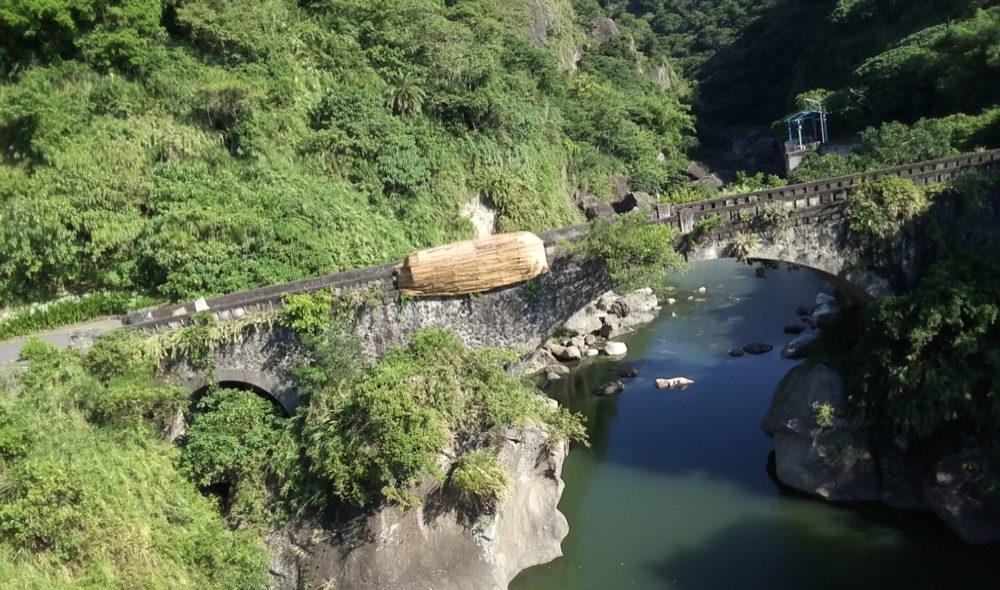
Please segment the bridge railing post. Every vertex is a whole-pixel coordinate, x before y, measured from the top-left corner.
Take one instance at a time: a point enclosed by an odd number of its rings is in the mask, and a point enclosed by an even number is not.
[[[694,213],[693,209],[688,208],[678,209],[680,225],[680,231],[683,236],[693,231],[694,227]]]

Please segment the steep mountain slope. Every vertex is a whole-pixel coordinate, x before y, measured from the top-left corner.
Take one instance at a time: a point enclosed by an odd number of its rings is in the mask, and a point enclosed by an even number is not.
[[[410,250],[471,235],[473,226],[458,213],[463,205],[480,195],[498,209],[500,230],[552,228],[579,220],[569,197],[579,191],[608,196],[614,176],[644,190],[659,191],[680,182],[691,121],[676,94],[658,83],[656,64],[621,37],[592,38],[592,20],[578,16],[567,0],[466,1],[410,0],[124,0],[14,0],[0,6],[0,251],[0,305],[91,291],[141,292],[176,299],[229,291],[394,259]]]

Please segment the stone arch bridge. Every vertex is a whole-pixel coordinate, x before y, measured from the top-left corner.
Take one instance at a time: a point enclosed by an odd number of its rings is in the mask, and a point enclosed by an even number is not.
[[[141,331],[156,332],[175,329],[190,323],[196,313],[209,312],[219,321],[229,321],[281,307],[284,295],[324,289],[365,302],[358,312],[353,329],[368,356],[375,357],[400,344],[414,331],[428,326],[451,329],[470,347],[508,347],[526,353],[537,347],[571,315],[611,286],[601,269],[568,254],[557,246],[560,240],[572,240],[583,234],[586,226],[574,226],[544,234],[551,272],[532,284],[513,285],[476,296],[422,298],[410,301],[402,299],[395,283],[394,264],[365,268],[128,314],[125,323]],[[986,169],[1000,166],[1000,149],[957,156],[862,174],[676,205],[658,205],[650,214],[650,222],[670,225],[683,235],[691,235],[699,221],[716,214],[723,224],[691,241],[686,257],[693,261],[735,256],[734,243],[741,234],[759,234],[742,258],[788,262],[821,271],[843,290],[858,297],[874,297],[913,278],[917,265],[904,251],[883,256],[881,273],[856,266],[860,253],[846,238],[844,208],[851,192],[863,182],[897,175],[921,185],[944,182],[969,169]],[[270,395],[291,415],[299,404],[292,368],[302,351],[295,333],[277,326],[262,326],[249,330],[243,341],[215,350],[215,375],[207,375],[181,360],[166,368],[169,375],[195,392],[210,381],[238,385]],[[788,227],[781,232],[762,232],[749,220],[767,207],[788,208]]]

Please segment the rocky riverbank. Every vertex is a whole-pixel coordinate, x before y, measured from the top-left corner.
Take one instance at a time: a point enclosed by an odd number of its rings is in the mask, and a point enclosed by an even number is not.
[[[795,366],[779,384],[761,428],[774,439],[776,473],[779,480],[789,487],[831,502],[881,502],[892,508],[932,511],[951,530],[964,541],[976,544],[1000,541],[1000,472],[970,438],[948,445],[912,444],[902,437],[888,438],[868,431],[850,409],[843,377],[829,366],[817,363]]]
[[[553,337],[528,358],[522,368],[524,373],[530,375],[543,375],[547,381],[556,381],[569,374],[570,364],[601,353],[615,357],[627,355],[627,344],[612,339],[629,333],[654,320],[661,309],[661,304],[651,288],[645,288],[623,295],[608,291],[582,308],[565,322]],[[674,303],[674,299],[668,299],[668,304]]]
[[[304,588],[328,588],[422,590],[506,589],[510,581],[522,570],[562,556],[560,543],[568,533],[568,523],[556,508],[564,486],[560,476],[569,445],[563,443],[550,450],[546,432],[530,427],[523,432],[510,431],[501,445],[499,459],[511,476],[511,494],[492,512],[484,515],[469,511],[434,480],[426,482],[421,491],[422,505],[406,510],[391,506],[349,516],[299,518],[270,534],[267,541],[272,558],[270,569],[270,590],[298,590]],[[442,454],[441,461],[446,470],[454,458]]]

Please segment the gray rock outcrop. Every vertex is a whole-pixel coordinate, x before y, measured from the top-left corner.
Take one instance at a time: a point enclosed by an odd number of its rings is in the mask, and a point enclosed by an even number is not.
[[[809,331],[801,334],[791,341],[786,344],[782,349],[780,356],[786,359],[800,359],[805,358],[809,355],[819,336],[819,332],[815,331]]]
[[[785,485],[829,501],[879,501],[893,508],[931,511],[963,541],[976,544],[1000,541],[1000,473],[972,441],[966,441],[956,450],[925,448],[918,453],[903,437],[887,440],[873,438],[849,412],[843,379],[835,371],[821,364],[795,366],[779,384],[762,427],[774,439],[776,476]]]
[[[550,451],[546,432],[532,426],[522,433],[510,432],[503,443],[498,456],[511,476],[511,493],[492,514],[482,515],[470,522],[468,514],[447,500],[447,495],[434,481],[423,486],[424,504],[404,511],[397,507],[384,507],[370,514],[358,515],[324,532],[315,521],[299,520],[269,535],[267,544],[273,557],[269,569],[271,590],[330,587],[360,590],[463,590],[468,589],[503,590],[521,570],[561,557],[561,541],[568,533],[568,523],[557,507],[564,485],[559,475],[569,446],[563,443]]]
[[[849,415],[843,379],[833,370],[821,364],[811,366],[801,365],[791,370],[779,384],[761,428],[774,439],[777,475],[783,483],[798,490],[832,501],[878,500],[882,496],[877,466],[867,435]]]
[[[935,464],[930,477],[925,479],[924,494],[927,505],[942,521],[945,525],[966,542],[980,544],[1000,540],[1000,492],[996,488],[999,475],[993,468],[985,454],[978,450],[965,450],[946,455]]]

